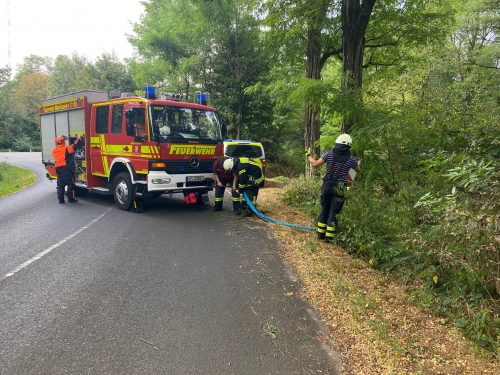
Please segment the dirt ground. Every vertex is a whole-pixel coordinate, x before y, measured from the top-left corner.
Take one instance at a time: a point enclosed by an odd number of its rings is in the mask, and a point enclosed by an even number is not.
[[[343,355],[343,375],[383,374],[392,375],[412,374],[427,375],[440,374],[453,375],[500,374],[500,361],[464,338],[461,333],[430,312],[411,303],[406,287],[398,284],[363,261],[349,256],[343,248],[317,241],[315,232],[274,224],[267,224],[271,233],[279,240],[284,249],[283,255],[292,266],[303,286],[302,297],[308,300],[321,314],[330,331],[330,337],[317,336],[319,341],[327,340]],[[266,178],[266,186],[259,191],[258,207],[267,216],[282,221],[311,227],[311,221],[304,213],[283,203],[279,198],[282,191],[282,185],[276,181]],[[250,220],[261,220],[255,217]]]

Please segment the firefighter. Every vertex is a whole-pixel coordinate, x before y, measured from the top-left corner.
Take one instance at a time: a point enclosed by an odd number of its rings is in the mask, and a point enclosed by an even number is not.
[[[74,189],[75,185],[75,180],[76,168],[74,160],[75,149],[79,148],[84,144],[80,136],[77,137],[77,141],[71,145],[66,146],[66,136],[59,136],[53,141],[56,143],[56,147],[51,151],[55,161],[55,167],[57,175],[57,187],[56,187],[58,199],[60,204],[65,203],[64,196],[65,187],[67,186],[68,203],[74,203],[79,201],[75,197],[75,193]]]
[[[242,214],[247,217],[251,216],[252,212],[249,208],[243,194],[245,192],[247,193],[248,197],[255,207],[260,185],[264,179],[262,168],[262,161],[258,158],[239,157],[234,159],[233,158],[227,159],[224,163],[224,169],[228,170],[232,170],[236,173],[236,177],[233,182],[233,190],[237,190],[241,200],[240,207],[235,212],[236,216]]]
[[[144,109],[138,109],[137,111],[137,115],[134,122],[135,134],[135,136],[143,137],[146,134],[145,129],[145,120]]]
[[[337,222],[337,216],[340,212],[345,202],[344,190],[347,184],[347,174],[352,167],[358,173],[360,170],[357,160],[351,156],[350,151],[352,144],[352,138],[347,134],[342,134],[336,140],[335,148],[325,153],[317,160],[310,154],[310,147],[306,152],[306,158],[314,168],[326,163],[326,172],[323,178],[323,184],[321,190],[321,210],[318,218],[317,229],[317,238],[331,244],[334,235]]]
[[[229,171],[224,170],[224,162],[228,159],[224,157],[219,157],[214,163],[212,169],[216,181],[215,194],[215,200],[213,210],[213,212],[222,211],[224,193],[227,185],[233,187],[233,183],[237,175],[229,167]],[[233,209],[236,213],[239,207],[239,202],[240,198],[239,195],[234,188],[232,190],[232,195]]]

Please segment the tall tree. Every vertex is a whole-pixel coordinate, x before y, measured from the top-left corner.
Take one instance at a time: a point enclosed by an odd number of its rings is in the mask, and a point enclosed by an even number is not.
[[[48,96],[48,87],[50,80],[50,76],[40,72],[37,72],[26,75],[24,75],[14,87],[13,97],[16,111],[31,124],[36,124],[36,126],[31,126],[34,134],[38,128],[39,117],[38,108],[42,100]]]
[[[78,79],[78,78],[82,71],[90,62],[84,57],[80,56],[76,53],[74,53],[69,57],[65,55],[60,55],[55,59],[54,66],[51,76],[51,80],[49,84],[49,96],[56,96],[66,94],[66,93],[83,89],[88,88],[83,86],[85,84]]]
[[[358,95],[354,95],[359,98],[360,94],[359,90],[362,86],[365,39],[365,34],[376,0],[365,0],[360,3],[359,0],[342,0],[341,18],[342,28],[342,68],[343,76],[342,89],[347,90],[355,89]],[[342,133],[348,133],[358,121],[358,115],[348,115],[344,113],[341,130]]]
[[[6,84],[10,81],[12,72],[11,68],[8,65],[4,67],[6,68],[0,68],[0,88]]]
[[[220,114],[236,128],[236,137],[241,137],[244,132],[246,118],[255,118],[255,113],[249,114],[249,107],[256,107],[246,89],[258,81],[267,70],[267,58],[261,38],[260,24],[253,14],[252,2],[247,0],[216,0],[208,2],[196,0],[189,1],[171,0],[167,1],[153,0],[145,5],[146,11],[141,23],[135,25],[134,30],[137,36],[128,38],[137,48],[139,57],[133,69],[143,76],[146,69],[142,69],[141,62],[163,67],[163,75],[157,76],[155,82],[158,86],[171,89],[180,88],[188,96],[192,96],[195,91],[206,90],[210,93],[212,104],[218,108]],[[265,102],[260,108],[268,107]]]
[[[104,53],[96,59],[95,63],[90,63],[83,67],[77,74],[77,78],[80,86],[83,88],[107,91],[133,92],[137,87],[134,82],[131,74],[126,64],[122,63],[118,58],[115,53]]]
[[[342,123],[342,132],[350,132],[355,121],[352,113],[361,113],[359,105],[361,98],[359,91],[362,86],[363,69],[369,66],[383,66],[400,63],[401,53],[397,50],[406,44],[414,45],[418,43],[424,43],[433,37],[442,37],[442,28],[440,23],[435,21],[442,18],[448,11],[444,8],[439,11],[437,3],[430,5],[426,0],[413,0],[402,2],[395,0],[339,0],[322,3],[318,0],[314,1],[280,1],[273,2],[264,2],[267,16],[266,23],[270,28],[269,35],[277,46],[293,46],[281,56],[289,61],[299,61],[300,57],[307,58],[306,76],[319,81],[321,77],[321,71],[328,59],[336,57],[342,61],[343,78],[339,85],[350,100],[341,102],[353,108],[338,108],[338,113],[343,113],[345,118]],[[318,124],[314,120],[318,116],[313,116],[315,108],[319,110],[320,100],[312,90],[305,90],[304,103],[308,106],[314,105],[312,110],[306,110],[305,129],[305,145],[317,151],[316,145]],[[308,8],[312,3],[316,6],[314,12]],[[318,60],[318,50],[322,54]],[[320,5],[326,5],[326,11]],[[369,50],[368,58],[365,54]],[[292,53],[299,54],[292,57]]]

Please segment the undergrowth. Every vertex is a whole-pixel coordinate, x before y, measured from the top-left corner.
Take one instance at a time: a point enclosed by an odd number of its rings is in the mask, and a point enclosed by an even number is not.
[[[400,182],[396,188],[389,188],[379,181],[367,181],[367,177],[362,178],[350,187],[345,205],[339,217],[336,242],[354,256],[362,258],[373,267],[408,285],[410,302],[432,310],[450,325],[462,330],[464,335],[482,348],[500,357],[500,224],[497,205],[499,193],[497,184],[498,176],[492,168],[488,176],[470,175],[479,171],[478,164],[467,173],[462,162],[462,168],[447,168],[448,174],[436,186],[438,191],[430,193],[429,185],[422,178],[412,179],[406,175],[404,183]],[[284,179],[283,201],[308,213],[312,224],[316,225],[322,179],[301,177],[293,179]],[[370,161],[365,159],[365,176],[370,175]]]

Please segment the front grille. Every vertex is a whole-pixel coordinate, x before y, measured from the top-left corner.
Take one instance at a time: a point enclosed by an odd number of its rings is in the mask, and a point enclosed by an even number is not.
[[[207,173],[211,173],[212,168],[214,161],[212,160],[199,160],[199,167],[192,167],[189,160],[178,160],[176,161],[166,161],[167,166],[166,171],[169,174],[192,174]]]

